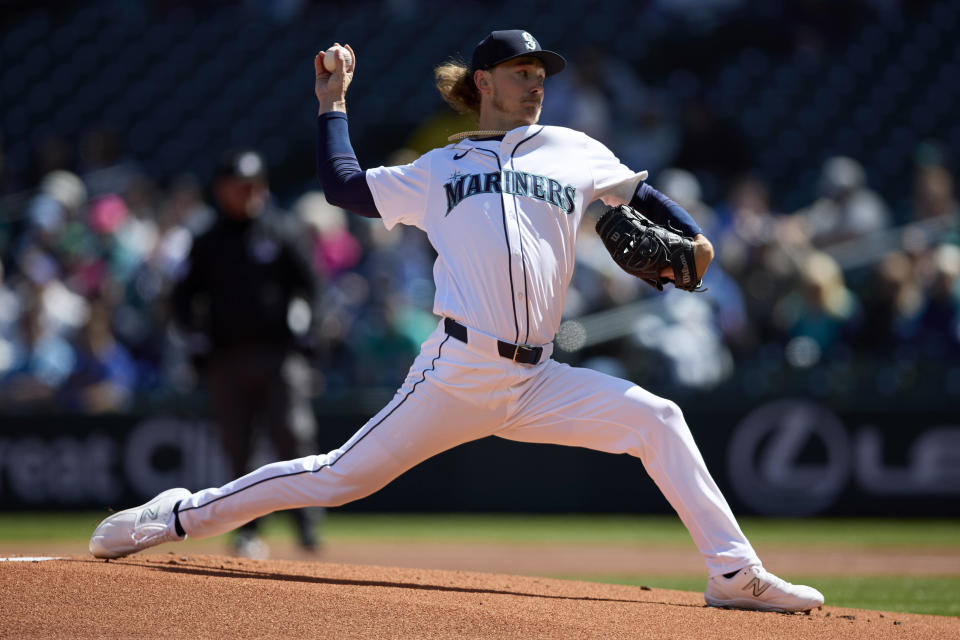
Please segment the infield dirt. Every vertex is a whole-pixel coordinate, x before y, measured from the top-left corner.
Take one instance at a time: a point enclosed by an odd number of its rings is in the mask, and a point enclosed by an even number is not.
[[[499,574],[292,561],[259,561],[211,555],[188,555],[172,552],[140,555],[110,563],[79,555],[48,562],[0,562],[0,638],[100,637],[231,638],[245,637],[378,638],[777,638],[813,639],[960,638],[960,619],[826,607],[808,614],[780,614],[711,609],[703,605],[702,594],[696,593]]]

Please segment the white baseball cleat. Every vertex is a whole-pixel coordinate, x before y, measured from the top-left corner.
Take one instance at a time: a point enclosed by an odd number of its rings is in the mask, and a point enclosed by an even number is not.
[[[825,597],[817,590],[809,586],[792,584],[781,579],[766,570],[760,565],[751,565],[740,570],[734,575],[728,578],[723,575],[709,577],[704,597],[708,606],[780,612],[807,611],[822,605]]]
[[[190,496],[191,492],[183,487],[164,491],[143,505],[116,513],[103,520],[93,532],[89,545],[90,554],[98,558],[119,558],[165,542],[184,540],[186,536],[179,536],[175,530],[173,509],[178,502]]]

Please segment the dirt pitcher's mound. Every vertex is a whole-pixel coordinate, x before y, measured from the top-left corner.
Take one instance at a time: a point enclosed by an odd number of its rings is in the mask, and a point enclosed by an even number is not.
[[[171,553],[141,555],[109,563],[78,555],[55,561],[0,562],[0,637],[130,637],[199,638],[280,637],[331,638],[812,638],[960,638],[960,619],[826,607],[811,614],[790,615],[711,609],[703,605],[702,594],[580,582],[493,574],[281,561],[256,561],[214,556],[189,556]]]

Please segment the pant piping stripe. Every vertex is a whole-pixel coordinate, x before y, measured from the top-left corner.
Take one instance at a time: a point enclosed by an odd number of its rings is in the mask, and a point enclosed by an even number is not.
[[[373,425],[355,442],[331,463],[322,465],[318,469],[293,472],[265,478],[225,495],[215,498],[204,504],[179,509],[178,514],[206,507],[225,498],[234,496],[248,489],[269,481],[311,473],[317,473],[326,468],[330,467],[342,458],[376,428],[382,424],[389,417],[412,395],[418,385],[425,380],[427,372],[435,370],[436,361],[440,358],[443,346],[451,336],[447,335],[439,345],[438,354],[431,362],[431,366],[423,371],[421,379],[416,382],[398,404],[386,415]]]

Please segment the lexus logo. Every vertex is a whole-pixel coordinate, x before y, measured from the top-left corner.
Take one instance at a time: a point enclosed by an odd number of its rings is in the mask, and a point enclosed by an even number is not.
[[[782,400],[762,406],[751,413],[737,426],[731,440],[728,458],[730,479],[739,498],[760,514],[800,516],[815,514],[833,505],[850,477],[850,459],[848,439],[844,426],[832,412],[818,404],[797,400]]]

